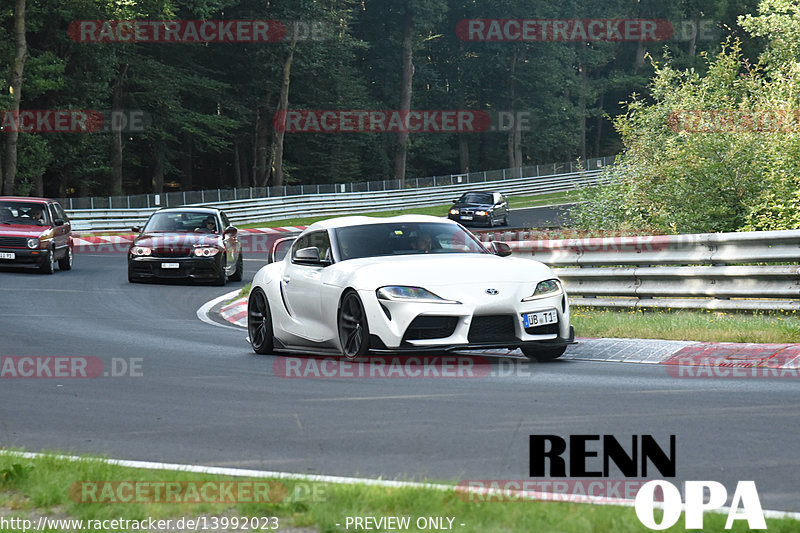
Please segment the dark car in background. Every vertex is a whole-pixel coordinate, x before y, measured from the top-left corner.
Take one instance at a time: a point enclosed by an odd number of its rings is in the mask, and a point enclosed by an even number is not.
[[[55,201],[45,198],[0,196],[0,266],[32,265],[37,267],[40,272],[52,275],[57,261],[60,270],[71,270],[73,263],[73,244],[70,221],[61,206]]]
[[[491,227],[498,225],[507,225],[509,212],[508,202],[506,196],[499,192],[485,191],[473,191],[465,193],[457,199],[448,214],[448,218],[466,225],[481,225]]]
[[[140,232],[131,244],[128,254],[128,278],[131,283],[151,279],[188,279],[212,282],[216,285],[224,286],[227,280],[241,281],[243,272],[243,256],[237,228],[232,226],[224,212],[215,208],[197,207],[162,208],[151,215],[143,228],[134,227],[134,231]]]

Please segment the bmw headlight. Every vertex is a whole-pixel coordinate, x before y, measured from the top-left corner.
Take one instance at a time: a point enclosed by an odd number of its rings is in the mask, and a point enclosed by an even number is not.
[[[219,248],[212,246],[202,246],[200,247],[196,247],[193,252],[195,256],[200,257],[211,257],[220,252]]]
[[[35,249],[39,247],[39,239],[37,238],[28,238],[27,240],[27,244],[28,248],[33,249]]]
[[[453,215],[458,215],[459,213],[459,209],[453,208],[454,209],[450,209],[449,213]]]
[[[487,216],[488,214],[488,212],[484,210],[479,210],[474,213],[478,216]]]
[[[453,300],[446,300],[431,292],[421,287],[403,286],[386,286],[378,289],[376,292],[378,299],[394,301],[413,301],[431,303],[461,303]]]
[[[152,253],[152,249],[148,247],[140,246],[134,246],[131,250],[131,254],[135,256],[150,256]]]
[[[527,297],[522,300],[524,302],[559,294],[562,290],[559,280],[555,279],[550,279],[538,283],[532,295]]]

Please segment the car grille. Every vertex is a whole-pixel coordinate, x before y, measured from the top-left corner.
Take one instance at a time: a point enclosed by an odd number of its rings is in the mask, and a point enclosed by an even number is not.
[[[459,212],[460,215],[465,215],[469,216],[474,215],[475,210],[473,209],[460,209]]]
[[[162,248],[157,248],[152,251],[152,257],[169,258],[183,258],[190,257],[192,253],[191,249],[176,248],[172,249]]]
[[[556,322],[556,324],[551,324],[531,327],[525,328],[525,332],[529,334],[537,335],[552,334],[559,334],[559,326]]]
[[[418,316],[412,322],[407,329],[403,341],[414,340],[419,340],[445,338],[451,336],[455,330],[458,321],[458,317],[450,316]]]
[[[0,236],[0,247],[18,247],[23,248],[27,247],[27,238],[23,237]]]
[[[510,315],[490,315],[488,316],[474,316],[472,320],[468,336],[469,343],[501,342],[518,340],[515,333],[515,317]]]

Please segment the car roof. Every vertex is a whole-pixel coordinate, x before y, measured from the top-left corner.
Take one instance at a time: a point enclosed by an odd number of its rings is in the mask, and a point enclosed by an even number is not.
[[[46,198],[36,197],[31,197],[9,196],[0,196],[0,201],[16,201],[32,203],[40,203],[44,204],[55,201]]]
[[[458,224],[446,218],[427,215],[398,215],[400,216],[388,217],[350,216],[333,218],[316,222],[309,226],[305,232],[324,229],[331,229],[362,225],[377,224],[408,223],[421,223],[425,222],[432,223],[447,223],[456,225]]]
[[[157,210],[157,212],[187,212],[187,211],[204,213],[211,214],[218,214],[220,211],[220,209],[212,207],[200,206],[195,207],[185,206],[179,207],[167,207]]]

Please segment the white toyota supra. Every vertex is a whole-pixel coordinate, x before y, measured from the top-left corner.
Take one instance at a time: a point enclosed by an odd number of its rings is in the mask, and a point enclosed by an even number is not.
[[[248,300],[248,333],[253,350],[260,354],[282,351],[321,354],[341,354],[350,359],[371,353],[439,352],[449,350],[498,348],[519,349],[529,358],[547,362],[560,356],[575,337],[570,324],[568,298],[560,281],[549,267],[535,260],[510,257],[511,249],[504,243],[493,243],[487,248],[457,222],[431,216],[407,215],[389,218],[343,217],[314,223],[296,238],[277,241],[272,252],[272,261],[256,273]],[[275,260],[284,247],[284,258]]]

